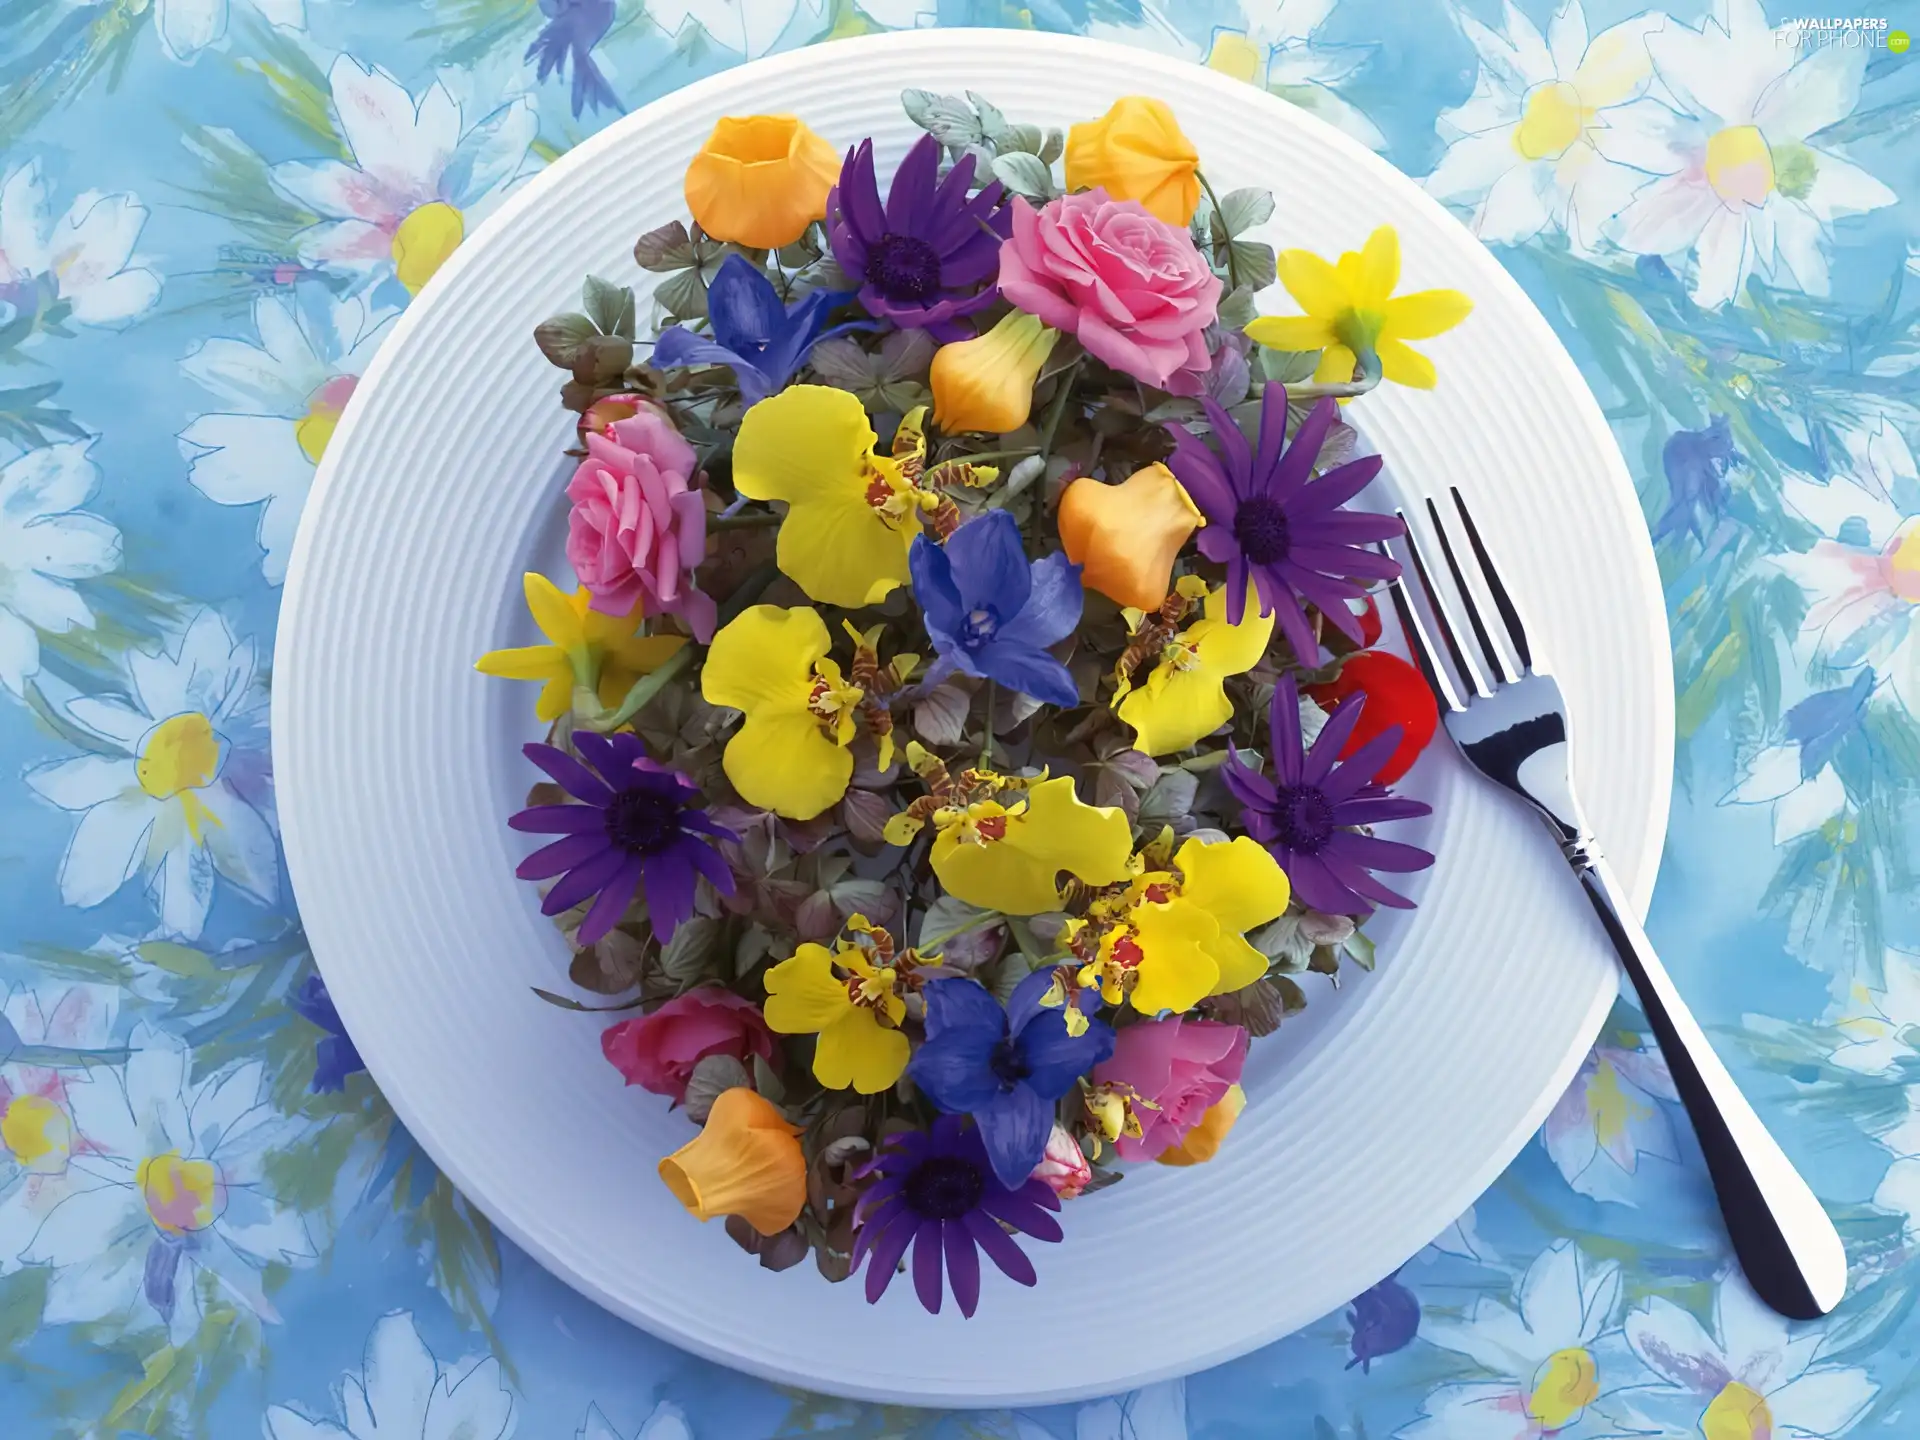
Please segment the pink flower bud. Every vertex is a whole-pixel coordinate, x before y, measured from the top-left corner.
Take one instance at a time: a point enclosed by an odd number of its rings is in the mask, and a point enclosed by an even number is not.
[[[1063,1127],[1056,1123],[1053,1128],[1040,1163],[1034,1168],[1031,1178],[1042,1180],[1061,1199],[1076,1198],[1092,1180],[1091,1168],[1074,1137]]]

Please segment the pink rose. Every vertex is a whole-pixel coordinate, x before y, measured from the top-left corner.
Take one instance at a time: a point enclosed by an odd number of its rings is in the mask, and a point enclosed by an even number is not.
[[[1115,1144],[1123,1161],[1151,1160],[1177,1144],[1239,1080],[1248,1043],[1248,1032],[1240,1026],[1172,1016],[1119,1029],[1113,1056],[1093,1071],[1094,1082],[1128,1086],[1136,1095],[1158,1107],[1133,1106],[1144,1132],[1138,1140],[1122,1135]]]
[[[603,1053],[628,1082],[679,1102],[684,1101],[688,1081],[700,1059],[725,1054],[748,1064],[753,1054],[772,1061],[774,1042],[759,1006],[731,992],[710,986],[696,989],[671,1000],[650,1014],[613,1025],[602,1034]]]
[[[1007,300],[1055,329],[1075,335],[1086,350],[1111,367],[1159,388],[1194,394],[1211,363],[1202,333],[1215,319],[1222,286],[1196,248],[1187,231],[1156,218],[1137,201],[1115,201],[1098,189],[1056,198],[1037,213],[1024,198],[1014,198],[1011,237],[1000,247],[999,287]]]
[[[628,418],[615,420],[603,430],[586,429],[582,436],[588,452],[566,489],[573,506],[569,519],[568,558],[599,612],[624,616],[644,602],[649,612],[678,613],[702,644],[711,639],[715,621],[715,603],[692,585],[692,573],[705,553],[706,519],[703,493],[691,485],[698,457],[660,408],[643,404]]]
[[[1079,1145],[1070,1132],[1056,1122],[1048,1140],[1042,1159],[1032,1172],[1030,1178],[1042,1180],[1061,1199],[1076,1198],[1092,1180],[1092,1170]]]

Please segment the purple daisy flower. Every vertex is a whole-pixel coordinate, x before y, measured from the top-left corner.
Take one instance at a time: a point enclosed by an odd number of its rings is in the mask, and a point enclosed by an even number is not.
[[[704,874],[722,895],[733,894],[735,878],[711,841],[741,839],[736,833],[714,822],[695,803],[699,790],[681,775],[650,760],[637,736],[576,731],[573,739],[586,763],[549,744],[529,743],[522,752],[581,804],[534,806],[516,813],[508,822],[514,830],[563,837],[529,855],[515,871],[524,880],[561,877],[542,901],[543,914],[556,915],[597,895],[580,926],[577,938],[582,947],[595,943],[616,925],[639,889],[644,892],[654,933],[663,945],[693,912],[697,876]]]
[[[1011,215],[1001,204],[1002,186],[994,181],[969,198],[976,162],[971,154],[961,157],[942,180],[938,174],[942,146],[929,134],[914,145],[896,171],[884,209],[880,201],[870,140],[851,149],[827,202],[828,233],[834,257],[847,276],[862,282],[859,298],[868,313],[906,328],[924,329],[941,342],[966,338],[970,331],[956,322],[995,300],[1000,245],[1011,230]]]
[[[1400,743],[1401,727],[1391,727],[1364,744],[1342,763],[1337,758],[1360,717],[1365,696],[1353,696],[1337,706],[1310,750],[1303,747],[1296,682],[1290,673],[1278,683],[1272,699],[1270,729],[1275,778],[1270,780],[1242,762],[1235,750],[1221,770],[1226,786],[1242,806],[1246,832],[1266,847],[1289,877],[1295,894],[1308,908],[1325,913],[1366,916],[1378,905],[1412,909],[1412,902],[1383,885],[1371,872],[1412,873],[1430,866],[1434,857],[1424,849],[1362,833],[1356,827],[1428,815],[1432,807],[1394,794],[1373,779]]]
[[[1180,424],[1169,424],[1177,445],[1167,464],[1208,519],[1197,539],[1202,555],[1228,566],[1228,623],[1241,623],[1249,577],[1259,594],[1261,616],[1273,614],[1301,662],[1315,664],[1320,650],[1301,602],[1309,603],[1358,644],[1363,642],[1358,620],[1346,603],[1365,594],[1361,580],[1397,578],[1399,564],[1367,546],[1403,533],[1397,516],[1339,510],[1373,479],[1383,463],[1378,455],[1351,460],[1314,479],[1311,472],[1338,410],[1332,398],[1322,398],[1302,422],[1290,445],[1285,443],[1287,400],[1284,386],[1270,382],[1264,388],[1257,452],[1231,417],[1211,399],[1202,398],[1217,452]]]
[[[1060,1202],[1044,1181],[1029,1179],[1015,1189],[1001,1184],[994,1173],[977,1128],[958,1116],[943,1115],[928,1130],[896,1134],[861,1174],[877,1177],[858,1203],[851,1266],[856,1269],[870,1255],[865,1287],[869,1304],[885,1293],[911,1243],[914,1288],[925,1310],[937,1314],[941,1308],[943,1267],[962,1313],[971,1318],[977,1305],[980,1275],[978,1251],[983,1249],[1000,1270],[1017,1283],[1030,1287],[1038,1281],[1032,1264],[1001,1224],[1043,1242],[1058,1242],[1064,1233],[1049,1211],[1058,1211]]]

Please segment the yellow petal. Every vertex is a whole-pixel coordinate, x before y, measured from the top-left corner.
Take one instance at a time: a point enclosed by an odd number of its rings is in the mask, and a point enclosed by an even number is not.
[[[898,1080],[909,1059],[910,1045],[904,1033],[882,1026],[870,1010],[854,1006],[844,1017],[820,1033],[813,1064],[814,1077],[827,1089],[852,1089],[861,1094],[874,1094],[887,1089]]]
[[[1219,976],[1210,994],[1218,995],[1236,991],[1264,977],[1270,967],[1268,958],[1242,936],[1224,931],[1206,948],[1219,968]]]
[[[1208,593],[1202,618],[1185,632],[1185,641],[1194,647],[1202,665],[1223,675],[1239,675],[1252,668],[1267,652],[1274,624],[1273,615],[1261,616],[1256,587],[1249,580],[1242,622],[1236,626],[1227,622],[1228,609],[1225,585],[1216,587]]]
[[[1233,709],[1223,687],[1223,672],[1198,666],[1182,670],[1163,660],[1154,667],[1145,684],[1130,691],[1118,706],[1119,717],[1136,731],[1135,748],[1149,756],[1161,756],[1184,750],[1231,719]]]
[[[1030,915],[1058,908],[1057,874],[1064,870],[1095,886],[1123,879],[1131,851],[1131,828],[1123,811],[1115,807],[1091,807],[1078,800],[1070,776],[1039,783],[1029,792],[1027,810],[1008,818],[1004,838],[980,843],[960,840],[959,827],[946,827],[936,839],[931,853],[934,870],[948,891],[958,899],[1007,914]]]
[[[588,607],[588,598],[582,589],[572,596],[563,593],[546,577],[535,572],[526,572],[523,577],[523,590],[529,610],[537,626],[557,646],[567,651],[584,644],[583,617]]]
[[[768,1028],[779,1034],[814,1034],[834,1024],[855,1008],[843,981],[834,974],[832,952],[817,943],[802,943],[792,956],[770,968],[763,979],[768,998],[763,1011]]]
[[[1290,249],[1280,252],[1276,262],[1278,277],[1289,293],[1310,316],[1331,322],[1343,311],[1352,308],[1354,302],[1334,265],[1308,250]]]
[[[838,802],[846,793],[854,766],[851,751],[827,737],[810,715],[803,712],[751,714],[723,751],[723,769],[744,801],[794,820],[810,820]]]
[[[745,610],[714,635],[702,672],[702,694],[708,702],[752,713],[770,709],[804,709],[815,662],[828,655],[832,638],[818,614],[810,608],[755,605]]]
[[[1348,382],[1353,379],[1356,363],[1354,352],[1344,344],[1334,344],[1326,347],[1312,377],[1315,382]]]
[[[1131,997],[1135,1009],[1146,1015],[1163,1011],[1184,1012],[1212,992],[1219,978],[1218,966],[1208,949],[1220,934],[1216,920],[1202,908],[1181,897],[1162,904],[1147,903],[1135,906],[1130,918],[1142,957],[1137,968],[1137,982]]]
[[[1383,310],[1385,321],[1383,336],[1401,340],[1415,340],[1433,337],[1456,326],[1471,312],[1473,305],[1469,297],[1453,289],[1434,289],[1398,296],[1386,301]]]
[[[1650,78],[1652,66],[1645,39],[1649,26],[1659,21],[1657,16],[1644,14],[1615,25],[1593,38],[1571,79],[1583,106],[1596,109],[1624,102],[1638,94]]]
[[[1336,338],[1330,319],[1320,316],[1305,315],[1301,316],[1262,316],[1249,323],[1244,333],[1257,343],[1279,351],[1302,352],[1317,350],[1335,342]]]
[[[557,674],[563,678],[570,678],[571,672],[564,655],[557,647],[550,644],[507,648],[489,652],[476,661],[475,668],[483,674],[518,680],[549,680]]]
[[[1397,232],[1391,225],[1381,225],[1373,232],[1364,245],[1360,258],[1360,291],[1355,308],[1378,309],[1392,293],[1398,282],[1400,270],[1400,256]]]
[[[1211,48],[1204,63],[1210,68],[1245,82],[1256,82],[1264,65],[1266,53],[1243,33],[1217,30],[1214,35]]]
[[[777,563],[813,600],[853,608],[874,603],[908,580],[907,553],[919,525],[911,509],[891,517],[869,503],[869,487],[889,490],[885,477],[897,475],[897,461],[872,454],[876,438],[860,401],[849,392],[823,386],[795,385],[753,406],[744,416],[733,453],[735,490],[753,499],[786,501],[789,507],[775,547]]]
[[[1378,343],[1377,352],[1385,380],[1415,388],[1431,389],[1437,383],[1437,374],[1432,362],[1424,355],[1398,339],[1383,339]]]
[[[1226,842],[1203,842],[1192,837],[1183,843],[1172,862],[1182,872],[1181,895],[1211,913],[1223,931],[1239,934],[1262,926],[1282,916],[1290,900],[1290,881],[1272,855],[1253,838],[1243,835]]]

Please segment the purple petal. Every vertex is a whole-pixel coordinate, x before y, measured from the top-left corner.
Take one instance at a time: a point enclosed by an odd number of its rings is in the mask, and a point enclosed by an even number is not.
[[[979,1032],[989,1045],[997,1043],[1008,1031],[1009,1019],[999,1000],[979,982],[963,977],[934,979],[924,991],[928,1040],[939,1040],[952,1031]]]
[[[998,638],[1034,648],[1045,648],[1063,639],[1077,628],[1085,605],[1080,566],[1073,565],[1063,553],[1056,552],[1032,563],[1028,573],[1029,585],[1024,605],[998,632]]]
[[[587,862],[611,847],[612,843],[602,827],[600,832],[568,835],[533,852],[516,867],[516,877],[526,880],[542,880],[561,874]]]
[[[965,1317],[972,1318],[978,1303],[980,1275],[978,1252],[966,1226],[958,1222],[947,1222],[942,1226],[946,1268],[956,1302]]]
[[[642,864],[639,857],[631,857],[627,863],[603,889],[583,919],[575,939],[580,946],[590,946],[605,936],[621,919],[631,902],[642,876]],[[662,934],[656,923],[655,934],[664,942],[671,937],[671,929]]]
[[[1277,804],[1277,794],[1273,783],[1242,760],[1237,749],[1229,741],[1230,763],[1222,768],[1222,778],[1232,793],[1243,805],[1264,806],[1270,807]]]
[[[699,873],[705,876],[721,896],[732,896],[735,892],[736,884],[735,876],[723,857],[711,846],[683,836],[677,848]]]
[[[1329,512],[1348,502],[1366,488],[1382,468],[1383,460],[1379,454],[1355,459],[1322,474],[1319,478],[1288,498],[1287,507],[1290,516]]]
[[[1399,574],[1399,566],[1392,558],[1374,551],[1345,546],[1303,545],[1295,544],[1286,558],[1294,564],[1312,569],[1323,575],[1348,578],[1393,579]]]
[[[869,247],[887,233],[886,217],[880,202],[871,140],[863,140],[850,153],[844,164],[837,193],[842,214],[858,240]],[[863,267],[847,273],[857,276],[865,272]]]
[[[642,855],[644,888],[649,913],[655,932],[664,942],[681,923],[692,916],[696,889],[695,872],[689,858],[674,846]]]
[[[889,232],[901,235],[918,234],[917,222],[926,215],[932,200],[940,153],[940,143],[928,133],[912,146],[896,171],[890,186],[886,209],[886,225]]]
[[[1184,425],[1172,423],[1165,426],[1175,439],[1175,449],[1166,463],[1212,525],[1225,526],[1229,532],[1238,501],[1230,480],[1213,451]],[[1210,557],[1224,560],[1224,555]],[[1203,538],[1210,532],[1202,531]]]
[[[1262,613],[1272,613],[1297,658],[1308,665],[1317,662],[1320,647],[1293,588],[1273,566],[1252,567],[1255,583],[1262,602]],[[1229,591],[1229,596],[1244,592],[1244,585]]]
[[[624,850],[608,847],[561,878],[547,894],[542,904],[542,913],[550,916],[567,911],[597,892],[618,874],[629,858]]]
[[[1003,639],[996,639],[979,646],[972,654],[972,666],[997,682],[1043,703],[1069,708],[1079,703],[1078,687],[1066,665],[1046,650]]]
[[[942,1222],[933,1218],[921,1222],[915,1237],[911,1269],[917,1297],[925,1310],[931,1314],[939,1314],[942,1303]]]
[[[1337,414],[1337,403],[1330,397],[1322,397],[1309,411],[1269,480],[1268,493],[1279,499],[1285,499],[1306,482],[1323,446],[1328,432]]]
[[[1343,860],[1349,859],[1372,870],[1393,873],[1412,873],[1431,867],[1435,859],[1430,852],[1415,846],[1354,832],[1344,832],[1334,838],[1329,847]]]
[[[511,829],[522,832],[540,834],[581,834],[596,831],[604,833],[606,825],[606,811],[601,807],[583,804],[557,804],[529,807],[510,817],[508,824]]]
[[[1283,676],[1276,685],[1271,702],[1270,725],[1271,755],[1275,768],[1275,787],[1289,787],[1300,782],[1303,747],[1299,715],[1299,700],[1296,681],[1290,673]]]
[[[1062,1209],[1060,1199],[1043,1180],[1030,1179],[1014,1193],[1017,1197],[1032,1202],[1051,1212],[1057,1213]]]
[[[1014,1193],[996,1191],[990,1186],[981,1200],[980,1208],[993,1217],[1038,1240],[1057,1241],[1063,1238],[1063,1233],[1055,1217],[1033,1201]]]
[[[868,1266],[865,1284],[866,1297],[869,1303],[876,1303],[894,1278],[900,1261],[917,1229],[916,1218],[909,1212],[898,1215],[872,1243],[868,1252]]]
[[[1054,1119],[1054,1102],[1042,1098],[1031,1086],[1021,1083],[992,1095],[985,1106],[973,1112],[995,1176],[1010,1190],[1023,1184],[1043,1157]],[[992,1202],[982,1201],[992,1209]]]
[[[1230,415],[1210,398],[1202,396],[1201,402],[1210,424],[1215,446],[1222,459],[1223,467],[1238,498],[1245,499],[1257,493],[1251,478],[1251,450],[1244,433]]]
[[[1344,745],[1356,726],[1364,707],[1365,695],[1355,694],[1337,704],[1304,759],[1301,783],[1318,786],[1332,770]]]
[[[960,526],[945,542],[944,551],[963,610],[969,611],[991,605],[1003,621],[1010,622],[1020,615],[1028,601],[1031,585],[1030,568],[1017,522],[1006,509],[995,509]]]
[[[1319,857],[1335,879],[1349,890],[1364,907],[1368,901],[1393,908],[1414,909],[1413,902],[1387,887],[1362,866],[1343,859],[1331,846]],[[1348,914],[1365,914],[1365,908],[1357,911],[1348,906]]]
[[[966,1214],[963,1222],[975,1242],[1008,1278],[1021,1285],[1031,1287],[1037,1283],[1037,1275],[1032,1263],[1014,1240],[985,1214],[976,1210]]]
[[[586,803],[603,807],[611,802],[613,792],[576,759],[555,747],[535,742],[523,745],[523,754],[567,791]]]
[[[1295,897],[1310,909],[1330,914],[1364,913],[1368,908],[1326,865],[1321,856],[1289,851],[1287,859],[1281,862],[1289,878]]]
[[[1398,748],[1403,735],[1402,727],[1395,725],[1388,727],[1356,748],[1350,756],[1336,765],[1325,778],[1323,789],[1329,799],[1337,803],[1357,793],[1370,783]]]
[[[964,627],[966,609],[954,576],[951,558],[943,548],[928,535],[922,534],[915,537],[909,550],[909,566],[914,594],[922,609],[925,625],[937,640],[941,635],[955,641]]]
[[[906,1201],[897,1194],[899,1182],[895,1182],[891,1198],[873,1208],[870,1213],[864,1213],[872,1191],[862,1196],[859,1205],[859,1225],[855,1234],[850,1254],[850,1270],[857,1270],[862,1260],[884,1228],[906,1209]]]
[[[1332,822],[1341,827],[1378,824],[1421,817],[1432,813],[1432,807],[1423,802],[1399,796],[1376,795],[1335,802]],[[1331,798],[1332,787],[1344,779],[1344,766],[1337,770],[1323,790]]]
[[[1296,537],[1314,544],[1366,544],[1399,536],[1405,529],[1397,515],[1366,511],[1337,510],[1329,513],[1308,512],[1299,516],[1292,532]],[[1302,501],[1297,498],[1288,507],[1290,521]]]
[[[1284,384],[1273,382],[1267,384],[1263,389],[1259,427],[1259,447],[1253,463],[1252,476],[1257,487],[1268,489],[1284,447],[1287,412],[1287,393]]]

